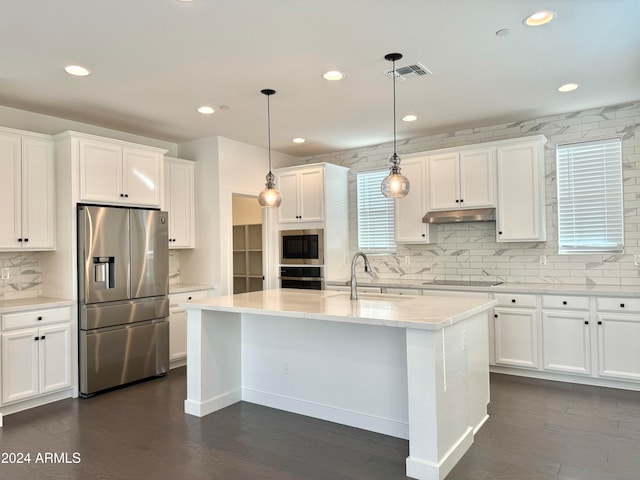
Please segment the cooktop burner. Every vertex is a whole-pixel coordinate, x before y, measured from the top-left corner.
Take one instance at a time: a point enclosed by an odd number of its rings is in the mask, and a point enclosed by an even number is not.
[[[481,286],[488,287],[500,285],[504,282],[500,281],[484,281],[462,280],[431,280],[433,281],[423,282],[423,284],[428,285],[438,285],[461,286]]]

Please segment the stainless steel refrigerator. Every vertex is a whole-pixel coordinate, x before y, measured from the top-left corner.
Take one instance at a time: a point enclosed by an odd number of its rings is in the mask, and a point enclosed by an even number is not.
[[[87,397],[100,391],[150,377],[166,374],[169,366],[168,235],[168,212],[140,209],[79,205],[78,210],[79,356],[80,396]]]

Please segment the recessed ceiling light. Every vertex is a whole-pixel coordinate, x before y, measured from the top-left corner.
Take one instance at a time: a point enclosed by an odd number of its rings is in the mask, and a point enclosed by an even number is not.
[[[545,10],[534,13],[528,16],[523,20],[523,24],[527,26],[533,26],[531,27],[540,26],[546,24],[552,21],[556,17],[556,13],[552,11]]]
[[[406,116],[402,117],[402,121],[408,122],[412,122],[417,120],[418,117],[416,115],[410,114],[408,115],[404,115]]]
[[[202,106],[197,109],[197,110],[199,113],[207,115],[214,113],[214,108],[209,106]]]
[[[341,80],[345,78],[345,74],[342,72],[336,70],[332,70],[327,72],[323,74],[323,78],[327,80],[334,81],[336,81]]]
[[[573,83],[570,83],[560,86],[558,89],[559,92],[570,92],[577,89],[580,86],[577,84]]]
[[[64,68],[66,72],[72,75],[77,76],[86,76],[90,74],[89,70],[81,66],[77,65],[69,65]]]
[[[293,143],[302,144],[300,143],[305,143],[306,140],[304,138],[296,137],[297,138],[293,138],[292,141]]]

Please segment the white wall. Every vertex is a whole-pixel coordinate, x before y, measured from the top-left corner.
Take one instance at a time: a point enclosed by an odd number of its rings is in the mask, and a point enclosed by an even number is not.
[[[374,269],[381,278],[418,280],[445,279],[498,279],[509,282],[545,283],[556,284],[640,285],[640,269],[635,265],[633,256],[640,253],[640,102],[636,102],[480,128],[476,128],[400,141],[397,148],[399,155],[436,150],[442,148],[543,134],[549,141],[545,148],[545,179],[546,187],[547,241],[524,243],[496,243],[494,223],[473,223],[438,225],[437,243],[429,245],[398,245],[396,255],[370,256]],[[611,137],[622,137],[625,228],[625,254],[558,255],[557,233],[555,145]],[[349,186],[351,247],[353,253],[357,247],[357,216],[355,172],[386,167],[393,148],[391,143],[306,158],[304,163],[331,162],[350,167],[352,171]],[[540,265],[539,260],[542,255],[547,256],[547,265]],[[409,257],[410,264],[405,264],[405,257]]]

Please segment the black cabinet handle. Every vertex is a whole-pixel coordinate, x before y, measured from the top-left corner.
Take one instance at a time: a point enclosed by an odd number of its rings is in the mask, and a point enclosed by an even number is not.
[[[503,235],[501,234],[504,232],[500,231],[498,233],[499,235]]]
[[[34,340],[37,341],[39,340],[39,337],[35,337]]]
[[[460,199],[460,203],[463,203],[465,201],[462,199]]]
[[[121,192],[120,197],[124,197],[124,193],[123,195]]]
[[[512,299],[511,301],[512,303],[516,303],[516,299]]]
[[[41,340],[43,340],[47,337],[43,335],[43,336],[40,337]]]
[[[37,319],[39,321],[43,320],[43,317],[42,316],[38,316]]]
[[[192,300],[192,297],[190,296],[189,295],[188,300]]]
[[[461,201],[457,199],[456,198],[455,202],[458,203]]]
[[[23,240],[24,239],[20,238],[19,237],[18,242],[22,242]]]
[[[562,303],[563,305],[567,305],[567,301],[563,301]]]
[[[625,306],[624,302],[623,304],[622,302],[620,305],[621,308],[624,308]]]
[[[123,195],[126,197],[124,198],[128,198],[128,194]]]
[[[597,323],[598,325],[602,325],[602,321],[598,321]]]
[[[497,318],[498,316],[498,314],[494,314],[494,318]]]
[[[24,242],[28,242],[29,240],[30,239],[26,238],[25,237]]]
[[[584,321],[584,323],[585,325],[589,325],[589,321]]]
[[[423,233],[422,236],[423,238],[426,237],[426,234]]]

